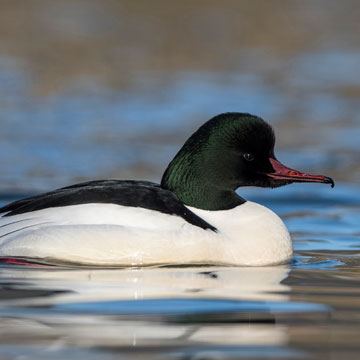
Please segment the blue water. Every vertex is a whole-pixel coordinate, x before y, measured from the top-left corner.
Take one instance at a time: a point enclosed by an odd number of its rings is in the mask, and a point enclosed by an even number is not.
[[[185,314],[189,315],[194,314],[214,314],[235,313],[268,312],[272,313],[283,312],[298,312],[327,311],[328,308],[319,304],[299,303],[293,302],[289,303],[245,301],[205,299],[152,299],[132,301],[114,301],[90,303],[81,303],[57,305],[54,310],[80,313],[121,314]]]
[[[192,131],[210,117],[225,111],[236,111],[249,112],[263,117],[275,126],[278,137],[277,145],[279,158],[295,167],[305,168],[311,171],[335,172],[342,180],[358,182],[358,170],[351,167],[357,158],[360,132],[359,104],[355,99],[329,93],[328,85],[323,81],[314,88],[310,84],[305,95],[299,99],[275,83],[268,83],[262,76],[255,73],[218,73],[204,72],[142,73],[134,79],[131,89],[116,90],[107,88],[92,79],[75,82],[60,92],[39,97],[34,95],[28,74],[13,59],[0,57],[0,91],[1,119],[0,152],[8,155],[0,158],[0,167],[5,170],[0,175],[2,189],[14,188],[39,191],[71,183],[81,179],[130,176],[142,177],[147,175],[154,179],[158,179],[166,165]],[[321,66],[323,74],[329,74],[327,69],[341,54],[335,53],[314,54],[298,60],[302,65],[290,63],[295,72],[292,79],[315,79],[307,64],[312,63],[315,70]],[[352,59],[342,71],[351,75],[357,54],[349,53],[347,58]],[[295,102],[302,121],[291,125],[296,119],[292,119]],[[356,76],[348,75],[351,81],[348,86],[359,80]],[[138,166],[145,166],[145,170],[138,175]],[[301,92],[302,85],[294,84],[294,88]],[[159,82],[164,77],[168,80]]]

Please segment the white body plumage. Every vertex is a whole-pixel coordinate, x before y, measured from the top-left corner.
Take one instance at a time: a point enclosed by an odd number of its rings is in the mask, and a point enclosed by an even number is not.
[[[214,264],[248,266],[259,266],[283,263],[292,257],[292,242],[288,231],[280,218],[269,209],[253,202],[248,201],[241,205],[229,210],[209,211],[189,207],[190,210],[218,229],[218,232],[203,229],[189,223],[181,217],[138,207],[129,207],[113,204],[83,204],[51,208],[0,218],[0,255],[32,258],[41,260],[92,265],[121,266],[146,266],[164,264]]]

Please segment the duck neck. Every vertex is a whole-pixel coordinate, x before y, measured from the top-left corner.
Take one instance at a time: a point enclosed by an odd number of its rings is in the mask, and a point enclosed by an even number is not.
[[[235,184],[230,184],[220,177],[221,173],[217,176],[203,164],[198,163],[196,157],[192,157],[191,161],[182,156],[177,156],[169,165],[162,178],[161,187],[174,193],[179,199],[185,205],[205,210],[225,210],[233,208],[246,202],[247,201],[237,195],[235,191],[237,187]]]

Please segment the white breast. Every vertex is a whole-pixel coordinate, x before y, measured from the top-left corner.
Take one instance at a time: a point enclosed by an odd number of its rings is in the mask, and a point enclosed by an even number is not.
[[[278,216],[266,208],[254,203],[247,202],[236,208],[225,211],[207,211],[189,208],[194,212],[219,229],[218,233],[191,225],[180,217],[161,213],[149,209],[127,207],[111,204],[87,204],[45,209],[24,214],[0,218],[0,256],[20,256],[60,262],[96,265],[119,265],[117,266],[168,264],[191,264],[266,265],[284,262],[292,256],[291,240],[286,228]]]
[[[219,229],[219,234],[223,239],[220,245],[223,248],[222,255],[226,263],[250,266],[254,266],[269,265],[283,263],[289,260],[293,254],[292,241],[289,232],[279,216],[269,209],[263,206],[248,200],[247,202],[233,209],[221,211],[209,211],[193,208],[189,208],[196,214]]]

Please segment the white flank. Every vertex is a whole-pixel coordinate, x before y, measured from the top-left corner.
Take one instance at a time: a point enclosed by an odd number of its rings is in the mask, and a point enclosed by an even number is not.
[[[191,225],[180,217],[161,213],[148,209],[128,207],[112,204],[88,204],[51,208],[8,217],[0,217],[0,256],[15,256],[92,265],[143,266],[162,264],[212,264],[257,266],[277,264],[287,261],[292,255],[292,242],[286,227],[278,216],[270,210],[250,201],[231,210],[221,211],[208,211],[190,208],[195,213],[218,229],[218,233]]]

